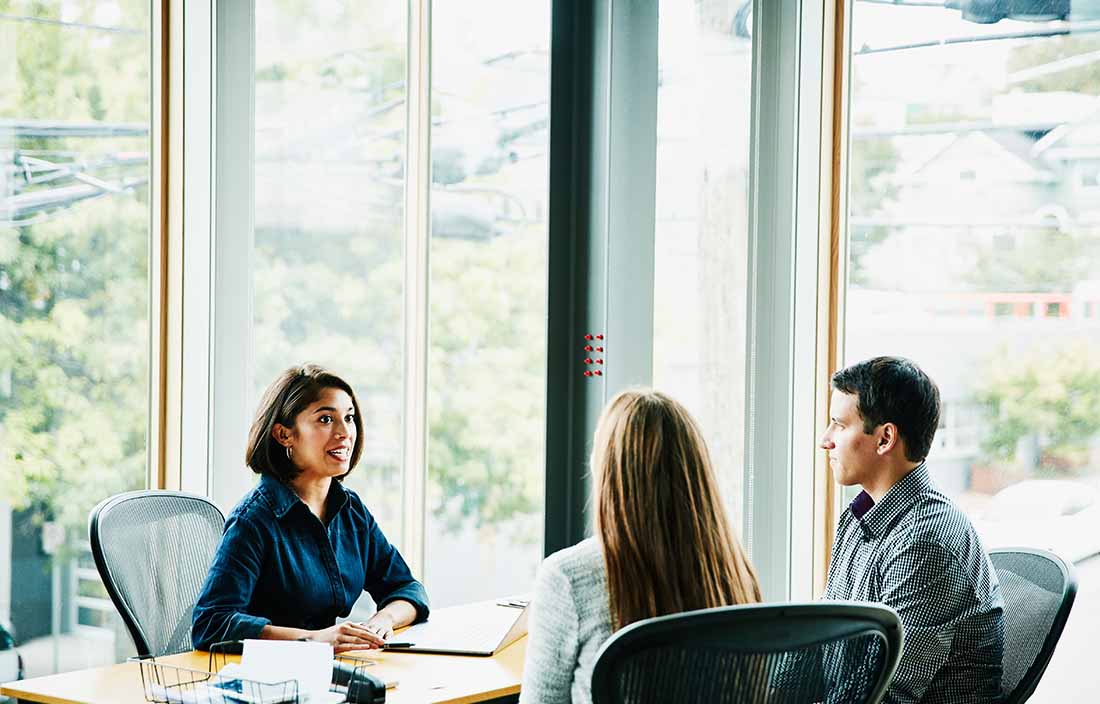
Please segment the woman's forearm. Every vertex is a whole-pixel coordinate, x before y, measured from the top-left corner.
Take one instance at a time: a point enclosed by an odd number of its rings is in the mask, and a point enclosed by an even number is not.
[[[260,634],[260,639],[283,640],[293,640],[306,639],[319,640],[339,646],[355,636],[354,640],[368,647],[373,636],[361,629],[361,624],[346,622],[321,631],[311,631],[303,629],[277,626],[269,624],[264,626]],[[388,604],[375,615],[380,615],[391,622],[394,629],[409,625],[416,619],[417,611],[414,605],[407,601],[398,599]],[[382,642],[379,637],[377,644]]]
[[[264,626],[260,634],[260,639],[281,640],[298,640],[312,637],[312,632],[307,630],[295,628],[275,626],[269,624]]]
[[[360,624],[344,623],[322,631],[311,631],[303,629],[277,626],[269,624],[264,626],[259,635],[260,639],[279,640],[291,640],[310,639],[331,642],[338,647],[348,647],[346,640],[353,639],[363,647],[374,647],[382,643],[381,638],[376,638],[360,628]],[[391,621],[393,628],[399,628],[410,624],[416,619],[417,611],[414,605],[407,601],[399,599],[388,604],[376,614]],[[372,644],[371,639],[375,639],[378,643]]]
[[[415,606],[408,601],[401,599],[397,599],[385,605],[385,607],[379,611],[385,614],[391,618],[394,628],[400,628],[408,625],[414,622],[417,616],[417,610]]]

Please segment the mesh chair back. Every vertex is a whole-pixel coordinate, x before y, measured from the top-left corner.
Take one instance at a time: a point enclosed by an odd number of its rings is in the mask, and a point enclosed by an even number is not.
[[[221,537],[225,519],[219,508],[204,497],[170,491],[136,491],[117,495],[100,503],[90,514],[90,541],[97,569],[112,601],[125,622],[139,654],[156,656],[190,650],[192,611]]]
[[[805,604],[757,605],[722,607],[648,619],[632,624],[613,635],[602,647],[594,667],[592,683],[593,704],[654,704],[668,702],[719,704],[729,703],[808,704],[819,702],[854,704],[879,702],[886,690],[901,653],[901,629],[896,612],[882,605],[824,602]]]
[[[1024,548],[1009,548],[990,551],[990,557],[997,574],[1004,602],[1004,646],[1002,688],[1006,704],[1015,704],[1026,701],[1034,691],[1049,661],[1065,625],[1076,594],[1076,578],[1071,567],[1057,556],[1047,551]]]

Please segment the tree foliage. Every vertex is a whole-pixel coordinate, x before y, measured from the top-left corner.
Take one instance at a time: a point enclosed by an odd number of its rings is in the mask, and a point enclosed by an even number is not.
[[[259,18],[266,39],[257,49],[257,110],[281,128],[270,141],[258,134],[257,180],[269,184],[296,178],[306,213],[289,213],[286,219],[258,217],[254,279],[256,391],[287,365],[309,360],[327,365],[347,377],[358,393],[366,421],[367,453],[348,484],[361,491],[385,527],[399,523],[404,356],[404,274],[403,225],[405,51],[402,17],[378,18],[400,6],[389,3],[342,4],[339,18],[305,4],[281,3]],[[437,231],[431,241],[428,401],[428,496],[431,519],[447,531],[471,524],[480,527],[539,523],[523,520],[541,509],[545,370],[545,229],[534,218],[520,218],[481,237],[447,235],[443,214],[458,212],[458,217],[487,210],[486,194],[496,192],[512,198],[530,178],[502,142],[525,138],[532,127],[497,131],[497,142],[484,154],[466,140],[465,124],[477,133],[491,117],[475,113],[492,96],[466,92],[456,96],[437,84],[441,96],[433,99],[433,226]],[[289,119],[307,92],[334,112],[350,114],[351,132],[320,135],[316,124],[295,124]],[[317,175],[312,162],[332,163],[339,173]],[[302,39],[325,35],[329,46],[317,48]],[[272,201],[272,193],[257,187],[257,203]],[[512,540],[536,540],[538,531],[527,531]],[[386,31],[387,21],[397,21],[398,32]],[[458,103],[460,115],[448,112]]]
[[[543,473],[531,465],[541,464],[543,455],[545,375],[545,288],[545,240],[534,227],[482,244],[459,240],[440,240],[433,249],[435,265],[431,336],[434,342],[429,371],[429,456],[434,508],[453,529],[468,516],[483,524],[500,524],[541,509]]]
[[[879,215],[888,210],[891,203],[896,200],[898,189],[895,179],[895,173],[901,158],[891,136],[870,136],[859,133],[872,126],[867,124],[853,124],[848,165],[849,183],[848,207],[853,219]],[[851,286],[867,286],[868,280],[863,261],[866,254],[890,235],[890,228],[884,225],[866,225],[850,223],[849,275]],[[856,73],[854,77],[855,85],[854,94],[858,96],[865,84]]]
[[[83,533],[89,509],[103,497],[145,484],[149,349],[149,191],[143,188],[66,206],[24,225],[0,227],[0,492],[14,507],[35,509],[43,520],[62,520],[75,536]],[[325,157],[379,163],[362,220],[333,227],[281,225],[258,228],[255,238],[253,330],[257,392],[287,364],[316,360],[351,379],[365,406],[368,450],[352,484],[369,488],[371,509],[394,520],[399,505],[403,388],[403,259],[401,163],[387,154],[403,147],[404,45],[388,37],[363,33],[385,13],[405,12],[393,3],[340,3],[340,17],[310,1],[282,0],[258,11],[283,52],[257,58],[257,98],[271,91],[292,97],[299,86],[359,91],[363,115],[360,129],[383,137],[343,145],[340,134],[324,134]],[[501,525],[540,510],[542,473],[532,465],[542,459],[545,334],[545,238],[539,226],[520,221],[503,236],[482,240],[434,238],[432,247],[429,471],[431,512],[450,529],[466,524]],[[0,118],[70,122],[149,123],[149,3],[125,0],[119,24],[142,30],[139,34],[109,33],[33,23],[21,26],[17,36],[0,30],[17,71],[0,74]],[[145,138],[20,138],[1,155],[68,151],[85,156],[118,151],[149,152]],[[59,3],[0,1],[0,11],[61,20]],[[317,156],[295,132],[275,158],[288,170]],[[464,185],[497,185],[508,180],[511,161],[502,160],[500,173],[469,175]],[[309,41],[326,33],[336,46],[346,34],[360,50],[336,51]],[[94,2],[87,2],[67,22],[99,23]],[[447,118],[443,105],[433,106],[440,121]],[[373,107],[394,104],[399,108],[370,112]]]
[[[14,507],[34,510],[41,520],[60,520],[75,535],[82,535],[89,509],[104,496],[145,483],[148,394],[148,267],[149,211],[147,187],[40,214],[19,225],[0,226],[0,442],[0,493]],[[121,21],[134,33],[75,30],[52,24],[26,23],[5,35],[5,63],[12,61],[17,69],[0,76],[0,118],[68,122],[148,123],[149,111],[148,3],[131,0],[120,3]],[[88,159],[109,151],[149,152],[146,138],[65,139],[19,136],[0,148],[10,180],[22,155],[67,161],[74,154]],[[16,15],[60,20],[60,3],[0,1],[2,11]],[[95,23],[95,3],[65,6],[67,23]]]
[[[1085,459],[1091,443],[1100,431],[1100,357],[1086,340],[1071,340],[1040,345],[1024,354],[1012,349],[1003,349],[985,365],[986,376],[975,388],[975,399],[987,412],[988,428],[983,441],[983,450],[989,459],[1008,460],[1014,457],[1021,442],[1029,439],[1037,442],[1039,453],[1039,468],[1048,471],[1060,471],[1081,466]]]
[[[849,164],[850,179],[849,208],[853,218],[880,215],[896,197],[898,189],[894,181],[894,173],[898,164],[899,156],[889,137],[856,139],[852,143]],[[890,228],[884,225],[861,225],[852,223],[849,227],[850,233],[849,275],[851,286],[867,285],[868,279],[863,262],[865,254],[889,236]]]
[[[1017,233],[1009,247],[994,247],[972,244],[971,248],[975,253],[974,266],[967,277],[969,283],[981,290],[1041,292],[1072,292],[1076,283],[1089,279],[1095,268],[1096,255],[1100,250],[1100,240],[1088,235],[1065,232],[1056,228],[1043,228]]]

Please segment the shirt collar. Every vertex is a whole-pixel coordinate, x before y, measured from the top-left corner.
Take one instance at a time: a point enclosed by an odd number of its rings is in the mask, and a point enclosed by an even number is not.
[[[861,491],[850,504],[849,507],[853,515],[858,519],[862,519],[869,509],[873,507],[875,503],[872,497],[865,491]]]
[[[259,485],[259,489],[264,495],[277,519],[281,519],[296,505],[301,502],[298,496],[291,487],[269,474],[262,474]],[[347,492],[339,481],[333,480],[330,487],[329,495],[327,499],[329,506],[329,516],[335,516],[347,502]]]
[[[926,463],[922,462],[891,487],[879,502],[875,502],[866,491],[862,491],[851,503],[849,507],[853,515],[873,536],[880,537],[898,515],[912,505],[915,500],[934,488]]]

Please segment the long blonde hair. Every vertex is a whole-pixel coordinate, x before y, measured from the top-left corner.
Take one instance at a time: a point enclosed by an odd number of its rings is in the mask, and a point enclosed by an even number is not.
[[[616,629],[645,618],[703,608],[758,602],[762,599],[757,577],[730,525],[723,506],[707,448],[698,427],[684,407],[666,395],[650,390],[636,389],[622,392],[610,401],[599,420],[592,457],[597,504],[596,524],[606,563],[612,622]]]

